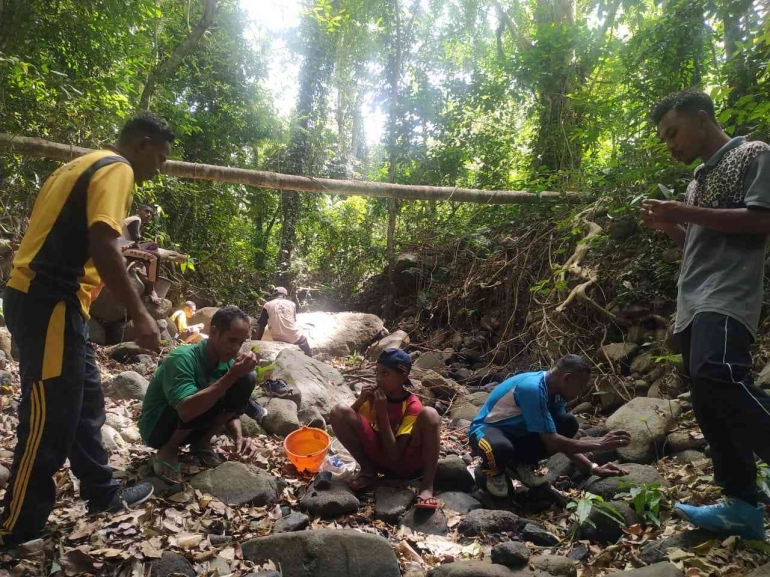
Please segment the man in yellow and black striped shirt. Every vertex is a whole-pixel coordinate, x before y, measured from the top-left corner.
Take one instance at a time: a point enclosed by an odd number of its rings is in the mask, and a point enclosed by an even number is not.
[[[0,518],[0,545],[7,546],[34,538],[41,532],[55,501],[54,475],[69,458],[73,473],[80,479],[81,495],[92,512],[116,510],[143,502],[152,495],[152,486],[146,483],[123,489],[114,480],[100,436],[105,417],[101,379],[88,338],[87,323],[92,294],[103,280],[125,305],[135,325],[136,342],[147,349],[158,348],[159,329],[130,284],[118,241],[132,198],[134,186],[155,177],[169,154],[174,135],[158,118],[144,112],[124,125],[115,149],[95,151],[60,167],[46,182],[37,197],[28,228],[17,253],[5,293],[4,306],[7,324],[19,348],[22,397],[19,412],[18,441]]]

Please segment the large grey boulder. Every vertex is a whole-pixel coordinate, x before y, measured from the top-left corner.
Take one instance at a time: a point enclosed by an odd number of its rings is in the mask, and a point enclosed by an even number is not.
[[[639,351],[639,346],[634,343],[624,342],[626,343],[613,343],[605,345],[600,350],[607,359],[614,364],[625,360],[634,356]]]
[[[670,562],[661,562],[649,566],[625,572],[627,577],[683,577],[683,572]]]
[[[114,399],[127,400],[144,400],[149,383],[149,381],[135,371],[126,371],[116,375],[103,384],[103,388],[106,395]]]
[[[195,314],[188,320],[188,325],[202,324],[204,325],[202,333],[209,334],[210,330],[211,320],[216,312],[219,310],[219,307],[204,307],[197,310]]]
[[[10,470],[0,464],[0,489],[3,489],[7,484],[10,478]]]
[[[531,553],[528,547],[524,543],[513,541],[507,541],[494,546],[491,551],[491,559],[493,563],[503,565],[514,568],[521,567],[528,564]]]
[[[392,487],[380,486],[375,489],[375,518],[390,523],[395,523],[407,510],[411,506],[415,499],[416,493],[414,489],[410,488],[398,488]]]
[[[690,549],[715,538],[715,534],[702,529],[695,529],[680,532],[668,537],[648,542],[642,547],[640,556],[643,561],[650,565],[667,561],[669,549],[681,549],[685,550]]]
[[[287,349],[280,352],[275,361],[275,369],[273,373],[273,378],[285,380],[293,389],[300,391],[302,408],[315,407],[327,421],[332,408],[338,403],[352,404],[355,400],[355,394],[345,382],[343,377],[335,368],[305,355],[301,352]]]
[[[346,577],[400,577],[400,570],[395,554],[388,541],[381,537],[352,530],[340,530],[318,529],[318,530],[279,534],[250,540],[241,544],[244,559],[254,562],[265,559],[272,560],[276,565],[280,564],[283,575],[293,577],[314,577],[323,576]]]
[[[361,504],[347,483],[343,481],[333,481],[331,487],[327,490],[317,490],[311,485],[305,495],[300,502],[300,507],[313,515],[326,519],[333,518],[338,516],[352,514],[356,512]]]
[[[264,506],[278,500],[285,485],[284,481],[266,473],[256,467],[237,462],[226,462],[213,469],[205,471],[193,477],[190,483],[194,488],[211,495],[228,505],[240,506],[246,504],[252,504],[256,506]]]
[[[347,356],[356,351],[362,351],[384,331],[383,321],[373,314],[349,312],[331,313],[325,312],[299,313],[297,319],[298,324],[305,333],[314,352],[328,354],[332,356],[341,357]]]
[[[443,501],[445,510],[450,510],[460,514],[465,514],[473,510],[482,508],[482,504],[478,500],[468,493],[457,491],[440,492],[437,496],[439,500]]]
[[[468,471],[466,463],[458,456],[454,455],[438,460],[435,482],[434,483],[437,490],[442,491],[454,491],[469,492],[474,488],[475,484],[474,479]]]
[[[443,513],[440,509],[432,510],[412,508],[402,517],[400,524],[418,532],[435,535],[446,535],[448,530],[447,520]]]
[[[647,465],[643,465],[632,463],[623,464],[624,469],[628,470],[629,474],[624,476],[603,478],[593,476],[589,479],[584,488],[587,491],[598,495],[602,497],[606,500],[612,500],[620,493],[629,491],[627,488],[621,488],[621,485],[634,484],[638,485],[649,484],[658,484],[662,487],[669,487],[668,483],[658,472],[654,467]]]
[[[416,372],[435,371],[445,377],[448,373],[446,362],[449,357],[450,356],[441,351],[426,351],[421,354],[413,364],[413,368]]]
[[[129,320],[127,310],[120,299],[114,294],[108,286],[104,286],[95,300],[91,303],[89,312],[91,316],[105,322],[112,322]],[[128,273],[130,282],[137,295],[141,295],[144,291],[144,286],[141,280],[137,276],[133,267]]]
[[[607,419],[606,426],[612,430],[623,430],[629,432],[631,436],[630,444],[617,450],[619,458],[625,461],[635,463],[652,463],[658,458],[663,456],[666,437],[667,433],[676,426],[676,420],[680,411],[679,402],[645,397],[636,397],[621,407]]]
[[[477,561],[462,561],[444,564],[434,568],[428,572],[427,577],[509,577],[513,576],[518,577],[549,577],[549,574],[539,571],[533,571],[526,568],[512,569],[501,564],[493,564],[486,561]]]
[[[706,447],[708,443],[702,435],[698,436],[701,438],[696,438],[686,431],[676,431],[671,433],[667,436],[666,447],[668,453],[677,453],[683,451],[690,450],[703,451]]]
[[[458,530],[460,534],[466,537],[478,536],[487,533],[496,533],[507,532],[512,533],[519,532],[525,525],[526,521],[513,513],[508,511],[500,510],[476,509],[468,513],[458,526]]]
[[[258,401],[268,412],[260,424],[263,429],[268,433],[284,437],[293,431],[300,428],[298,416],[297,406],[293,400],[285,398],[272,398],[260,397]]]
[[[242,353],[252,351],[256,346],[260,357],[261,364],[270,364],[274,363],[277,357],[283,350],[287,349],[301,352],[300,348],[296,345],[282,342],[262,340],[263,341],[251,340],[247,340],[242,346],[239,352]]]
[[[407,333],[402,330],[398,330],[386,336],[370,346],[367,350],[366,357],[372,361],[376,361],[384,350],[390,348],[402,349],[411,342]]]
[[[531,558],[530,562],[533,568],[538,569],[554,576],[567,577],[576,577],[577,573],[577,567],[574,561],[566,557],[555,555],[542,555]]]
[[[121,363],[128,363],[132,362],[141,355],[145,355],[149,352],[134,342],[121,342],[121,343],[108,347],[104,351],[105,354],[114,360]]]

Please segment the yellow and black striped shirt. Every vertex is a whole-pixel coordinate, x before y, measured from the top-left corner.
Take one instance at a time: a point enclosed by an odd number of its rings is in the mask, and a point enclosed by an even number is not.
[[[13,268],[7,286],[27,294],[79,303],[85,319],[89,318],[92,290],[100,284],[100,279],[88,250],[88,228],[98,222],[103,222],[120,234],[132,200],[134,181],[133,169],[125,158],[110,150],[100,150],[78,158],[59,168],[45,183],[36,200],[28,228],[14,259]]]

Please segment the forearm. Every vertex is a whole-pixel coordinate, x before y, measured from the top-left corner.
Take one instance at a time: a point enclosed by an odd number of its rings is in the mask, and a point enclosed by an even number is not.
[[[220,379],[211,385],[188,397],[178,404],[176,408],[180,418],[183,422],[189,421],[201,415],[214,406],[219,399],[225,394],[232,384],[233,378],[227,373]]]
[[[94,263],[102,280],[124,305],[132,319],[146,311],[139,297],[132,285],[126,269],[125,261],[118,247],[117,238],[90,243],[89,249]]]
[[[547,447],[550,452],[554,453],[558,452],[563,453],[570,458],[579,454],[603,449],[601,439],[593,439],[577,440],[557,435]]]
[[[378,422],[386,424],[380,426],[380,430],[379,432],[385,454],[387,456],[388,460],[395,463],[400,459],[401,455],[394,433],[388,423],[387,414],[383,417],[378,416]]]
[[[683,248],[685,243],[686,229],[682,225],[676,224],[664,230],[666,233],[672,239],[679,248]]]
[[[235,417],[226,424],[226,428],[232,440],[237,440],[243,436],[242,431],[242,425],[240,419],[237,417]]]
[[[765,235],[770,234],[770,210],[741,208],[733,209],[720,209],[708,208],[685,205],[682,209],[683,213],[683,219],[687,222],[730,234],[750,234]]]
[[[567,455],[569,459],[573,462],[582,470],[588,473],[592,468],[594,464],[585,454],[581,453]]]

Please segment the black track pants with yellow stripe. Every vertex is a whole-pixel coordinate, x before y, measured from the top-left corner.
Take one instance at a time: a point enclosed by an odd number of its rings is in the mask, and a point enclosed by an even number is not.
[[[18,442],[15,449],[10,481],[6,489],[0,521],[0,537],[4,544],[24,541],[38,537],[55,503],[55,486],[53,477],[69,457],[72,472],[81,480],[81,497],[97,507],[111,501],[118,486],[107,463],[107,455],[101,440],[101,428],[105,421],[104,402],[100,375],[87,334],[87,326],[76,304],[36,297],[6,288],[4,310],[8,326],[19,349],[22,396],[19,412]]]

